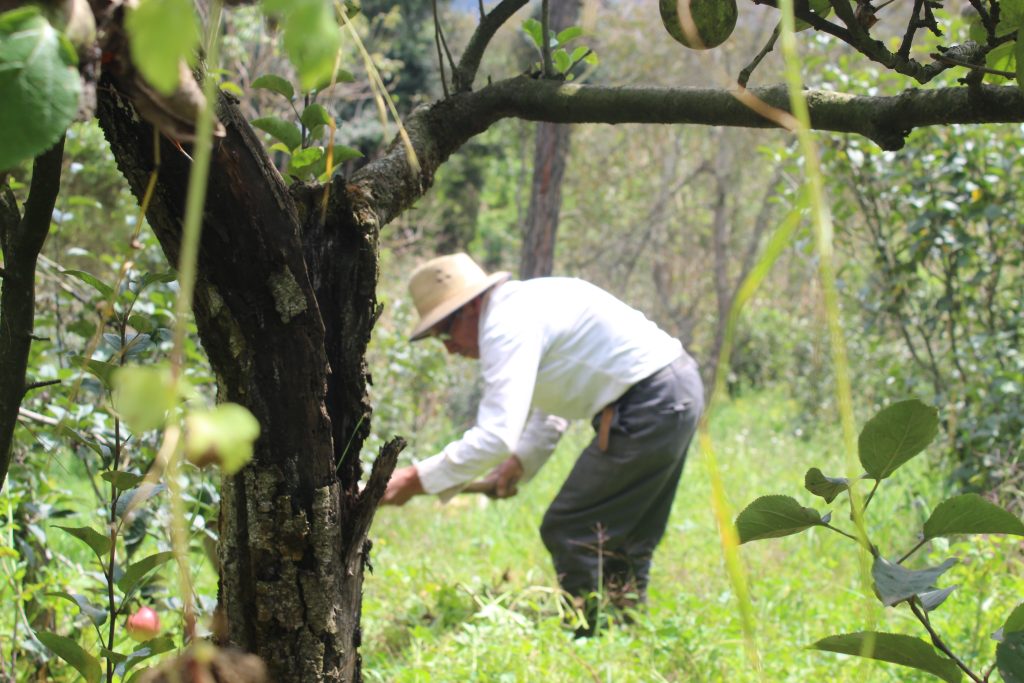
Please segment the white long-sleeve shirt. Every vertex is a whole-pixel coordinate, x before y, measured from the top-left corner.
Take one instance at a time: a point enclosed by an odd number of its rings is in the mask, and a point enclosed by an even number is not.
[[[525,480],[533,476],[550,456],[569,419],[590,418],[621,396],[629,387],[675,360],[683,353],[681,344],[641,314],[605,291],[582,280],[567,278],[541,278],[503,283],[491,291],[480,316],[479,335],[480,361],[484,386],[475,426],[435,455],[415,465],[425,491],[446,499],[513,453],[522,461]]]

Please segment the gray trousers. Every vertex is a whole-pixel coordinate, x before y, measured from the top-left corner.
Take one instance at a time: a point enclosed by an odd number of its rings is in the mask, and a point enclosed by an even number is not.
[[[641,596],[645,595],[653,551],[663,536],[689,446],[703,408],[703,386],[695,363],[687,354],[633,386],[615,404],[607,451],[600,451],[596,436],[583,451],[545,515],[539,532],[552,557],[561,587],[570,594],[584,597],[600,588],[621,589],[625,587]],[[600,413],[593,421],[595,432],[599,429]]]

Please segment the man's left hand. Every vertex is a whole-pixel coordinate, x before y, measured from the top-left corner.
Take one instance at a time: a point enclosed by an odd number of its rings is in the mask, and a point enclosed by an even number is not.
[[[390,479],[380,504],[401,506],[414,496],[425,492],[417,471],[414,466],[407,466],[395,470]]]

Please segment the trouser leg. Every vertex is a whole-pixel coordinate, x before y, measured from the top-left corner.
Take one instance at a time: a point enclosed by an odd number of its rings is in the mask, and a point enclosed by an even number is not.
[[[598,450],[596,439],[585,448],[543,519],[540,533],[552,557],[562,587],[571,594],[583,596],[601,587],[600,582],[609,580],[623,582],[634,576],[641,587],[646,587],[652,552],[662,537],[685,460],[686,453],[703,405],[703,389],[694,363],[686,357],[632,387],[617,403],[607,451]]]

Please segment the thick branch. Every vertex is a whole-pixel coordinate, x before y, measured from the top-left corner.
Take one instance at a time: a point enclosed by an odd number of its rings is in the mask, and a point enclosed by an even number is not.
[[[385,155],[366,166],[348,181],[336,180],[338,193],[348,192],[353,206],[363,206],[363,215],[379,227],[385,225],[428,190],[439,165],[460,146],[504,117],[563,123],[652,123],[771,128],[777,125],[743,105],[729,89],[614,87],[544,81],[521,76],[492,84],[474,93],[461,93],[416,112],[405,123],[417,154],[419,173],[410,166],[401,143],[396,141]],[[1024,96],[1016,86],[985,86],[977,88],[956,87],[927,90],[910,89],[894,96],[861,96],[818,90],[805,92],[814,130],[859,134],[888,150],[900,149],[913,128],[956,123],[1007,123],[1024,121]],[[747,91],[772,107],[789,112],[789,98],[786,86],[771,86]]]
[[[0,201],[0,233],[6,269],[0,304],[0,489],[2,489],[11,461],[14,429],[17,423],[18,411],[25,392],[25,380],[34,324],[35,272],[37,258],[50,228],[52,214],[59,188],[64,144],[63,136],[55,146],[37,158],[33,167],[31,186],[24,213],[20,219],[11,193],[6,191]]]

